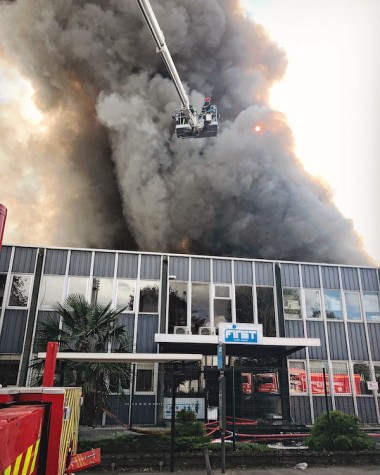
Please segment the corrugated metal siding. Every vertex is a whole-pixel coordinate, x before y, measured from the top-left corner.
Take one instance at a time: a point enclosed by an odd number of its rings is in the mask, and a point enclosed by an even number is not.
[[[71,253],[69,269],[69,274],[75,276],[89,276],[90,274],[91,261],[92,253],[87,251],[72,251]]]
[[[314,265],[302,265],[301,268],[302,274],[303,286],[307,288],[320,288],[320,284],[319,271],[318,266]]]
[[[160,279],[161,263],[161,257],[153,255],[142,255],[141,260],[141,266],[140,279]]]
[[[66,271],[67,259],[68,251],[63,250],[47,249],[46,253],[44,269],[44,274],[64,275]]]
[[[255,262],[255,269],[256,285],[264,285],[273,286],[274,284],[273,267],[272,263],[269,263]]]
[[[118,316],[117,321],[120,324],[124,325],[126,329],[129,339],[130,337],[131,345],[133,342],[134,328],[135,316],[132,314],[122,314]]]
[[[213,282],[218,283],[231,283],[232,281],[232,272],[231,267],[232,261],[230,260],[213,260]]]
[[[330,358],[334,360],[348,360],[347,342],[346,344],[345,330],[343,322],[327,322],[327,327],[329,342],[330,354]]]
[[[372,355],[372,359],[375,361],[380,361],[380,344],[379,346],[380,338],[380,324],[374,323],[368,323],[367,325]]]
[[[28,310],[6,310],[5,312],[3,325],[0,340],[0,353],[13,353],[20,354],[22,351],[25,329],[28,314]]]
[[[122,278],[137,278],[138,270],[138,255],[134,254],[118,254],[118,262],[117,277]]]
[[[356,398],[358,409],[358,415],[360,422],[365,423],[377,423],[376,411],[375,404],[375,399],[372,397],[363,397],[359,396]]]
[[[326,289],[340,289],[339,274],[338,267],[322,266],[321,269],[322,272],[323,286]]]
[[[356,268],[341,268],[342,281],[343,289],[346,290],[359,290],[360,288],[359,284],[358,271]]]
[[[311,399],[313,399],[314,417],[316,419],[322,415],[327,410],[326,407],[326,400],[324,396],[322,397],[315,396]],[[328,397],[328,402],[329,410],[332,410],[332,402],[331,397]]]
[[[285,336],[291,338],[303,338],[304,336],[304,331],[303,324],[302,320],[285,320]],[[289,356],[290,359],[304,359],[306,358],[306,354],[305,350],[301,350]]]
[[[365,328],[363,323],[348,323],[348,332],[350,344],[351,354],[351,360],[363,360],[365,361],[369,359],[365,333]]]
[[[37,253],[37,248],[16,248],[15,251],[13,263],[12,268],[12,272],[25,273],[32,273],[34,272]]]
[[[236,284],[241,284],[252,285],[253,283],[253,274],[252,263],[250,262],[238,261],[234,261],[234,279]]]
[[[282,286],[296,287],[300,287],[299,269],[298,265],[294,264],[286,264],[280,263],[281,274]]]
[[[189,280],[189,258],[183,257],[176,257],[172,256],[174,257],[169,257],[169,275],[171,276],[175,276],[176,280],[187,281]]]
[[[143,395],[134,395],[133,400],[132,412],[133,412],[132,418],[133,424],[147,424],[151,425],[155,420],[155,396]]]
[[[210,282],[210,260],[202,258],[191,258],[191,282]]]
[[[137,338],[136,347],[136,351],[143,353],[152,353],[156,352],[157,345],[154,341],[154,336],[158,331],[158,315],[148,315],[140,314],[138,320]]]
[[[112,253],[95,252],[94,264],[93,275],[96,277],[114,277],[115,257],[116,255]]]
[[[307,332],[308,338],[320,338],[321,343],[321,347],[309,347],[309,357],[312,359],[327,359],[327,352],[326,347],[324,326],[322,321],[307,321]]]
[[[112,395],[107,397],[107,401],[109,405],[110,409],[110,413],[116,417],[111,417],[107,415],[106,422],[106,426],[113,426],[118,425],[120,421],[125,424],[129,424],[129,395],[119,394],[121,395]]]
[[[310,424],[311,420],[310,401],[308,397],[296,396],[290,396],[290,406],[291,416],[294,423],[299,424]]]
[[[337,396],[339,397],[335,397],[335,401],[336,409],[347,414],[351,415],[355,413],[354,402],[352,397],[346,396]]]
[[[12,250],[12,247],[8,246],[4,246],[1,248],[0,255],[0,272],[8,272],[9,268],[10,259]]]
[[[365,291],[377,291],[379,290],[378,285],[376,274],[376,270],[374,269],[360,269],[362,288]]]

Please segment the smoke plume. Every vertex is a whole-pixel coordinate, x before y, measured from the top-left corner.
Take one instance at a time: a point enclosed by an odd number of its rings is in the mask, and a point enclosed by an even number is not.
[[[284,116],[268,107],[268,97],[272,84],[283,76],[286,66],[285,53],[267,37],[263,28],[245,17],[237,0],[156,0],[152,3],[176,65],[194,104],[199,107],[204,95],[211,95],[222,116],[219,138],[199,140],[177,140],[174,135],[172,116],[179,100],[134,0],[18,0],[14,5],[0,5],[0,57],[16,68],[34,86],[36,103],[43,115],[48,130],[37,133],[34,128],[20,138],[20,130],[29,130],[17,111],[17,104],[0,104],[1,161],[2,167],[0,201],[8,205],[12,239],[37,244],[135,248],[147,251],[172,251],[311,261],[369,263],[350,221],[342,217],[332,202],[330,191],[308,175],[295,156],[292,135]]]

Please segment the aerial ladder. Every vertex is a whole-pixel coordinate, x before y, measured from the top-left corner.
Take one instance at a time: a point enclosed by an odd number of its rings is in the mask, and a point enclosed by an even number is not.
[[[218,115],[216,105],[211,104],[211,97],[206,97],[200,113],[197,113],[196,109],[190,104],[189,99],[178,73],[166,43],[164,35],[160,27],[149,0],[137,0],[138,5],[154,39],[156,46],[156,51],[160,54],[168,72],[174,84],[181,101],[181,105],[180,109],[176,110],[174,115],[175,123],[175,128],[178,138],[196,138],[215,137],[218,133]]]

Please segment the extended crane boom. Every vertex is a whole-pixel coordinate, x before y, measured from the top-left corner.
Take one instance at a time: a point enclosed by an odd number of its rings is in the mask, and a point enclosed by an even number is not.
[[[182,104],[181,110],[175,111],[176,128],[177,136],[181,138],[195,138],[216,136],[218,131],[217,112],[216,106],[210,104],[210,100],[206,100],[201,114],[197,114],[196,110],[190,105],[189,100],[175,65],[165,41],[164,35],[160,27],[154,12],[150,4],[149,0],[137,0],[138,5],[154,39],[156,46],[156,50],[161,56],[174,84]]]

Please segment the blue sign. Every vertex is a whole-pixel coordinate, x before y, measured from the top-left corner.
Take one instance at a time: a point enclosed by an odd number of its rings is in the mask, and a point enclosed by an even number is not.
[[[260,344],[262,341],[262,325],[246,324],[224,324],[219,324],[219,341],[226,343],[239,344]]]
[[[224,355],[224,351],[223,344],[219,344],[217,350],[217,363],[218,369],[223,370],[224,368],[224,360],[225,362]]]

